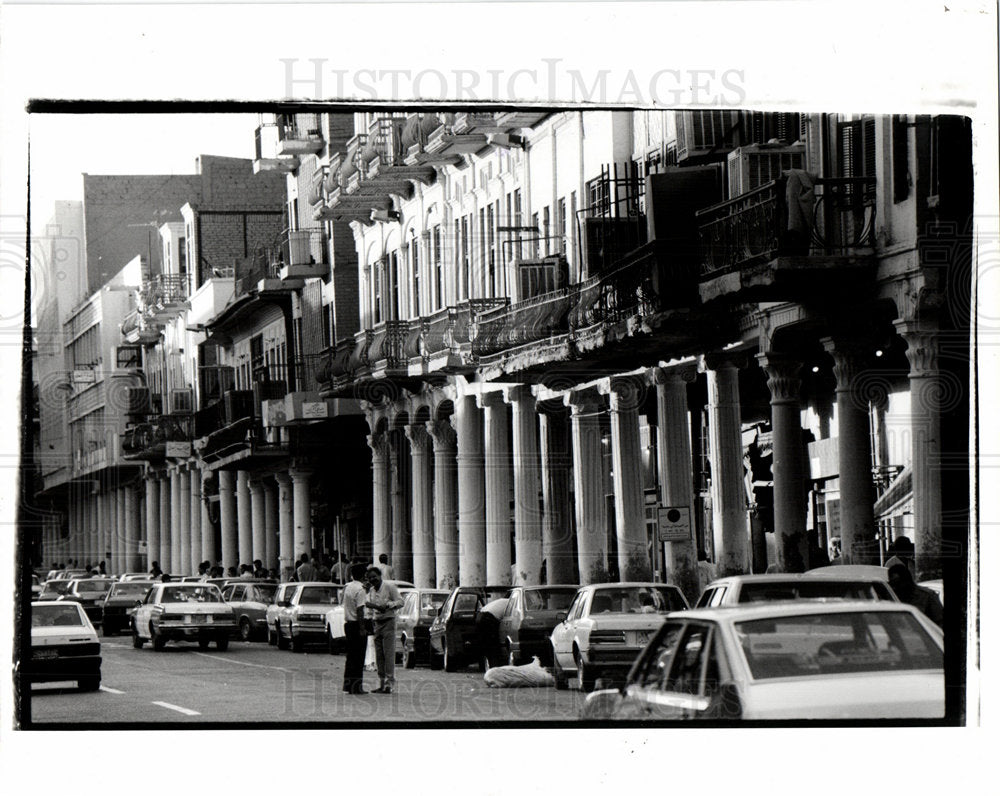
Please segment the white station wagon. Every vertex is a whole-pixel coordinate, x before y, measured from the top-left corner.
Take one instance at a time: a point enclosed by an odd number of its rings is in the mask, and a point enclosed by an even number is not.
[[[133,647],[141,648],[147,640],[151,641],[154,650],[161,651],[169,640],[183,640],[196,641],[203,650],[213,641],[221,652],[228,649],[229,641],[236,628],[234,610],[225,602],[217,585],[206,583],[155,583],[142,601],[138,603],[132,618]]]
[[[942,633],[936,625],[912,607],[903,603],[835,600],[764,604],[720,609],[698,609],[668,616],[663,626],[636,661],[623,689],[598,691],[588,697],[582,715],[585,719],[722,720],[747,719],[889,719],[942,718],[945,706]]]

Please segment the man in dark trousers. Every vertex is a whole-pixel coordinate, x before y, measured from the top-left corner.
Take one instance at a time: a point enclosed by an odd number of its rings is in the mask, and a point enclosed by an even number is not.
[[[382,570],[372,565],[365,574],[369,584],[366,605],[374,611],[374,638],[377,668],[381,685],[371,693],[391,694],[394,684],[396,628],[395,617],[403,602],[397,588],[393,583],[382,579]]]
[[[886,562],[890,586],[902,602],[906,603],[918,609],[939,626],[943,628],[943,608],[937,594],[931,590],[920,586],[915,583],[907,565],[897,557],[893,557]]]
[[[367,636],[362,626],[363,607],[366,601],[366,594],[363,583],[367,566],[363,564],[356,564],[351,567],[350,573],[352,580],[345,588],[343,593],[344,625],[346,640],[346,657],[344,674],[343,691],[352,694],[366,694],[363,685],[364,663],[367,644]]]

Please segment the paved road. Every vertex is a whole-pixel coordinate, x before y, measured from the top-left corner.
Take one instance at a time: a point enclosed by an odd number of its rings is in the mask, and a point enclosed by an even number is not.
[[[279,650],[264,643],[232,642],[227,651],[201,650],[194,643],[169,643],[162,652],[154,652],[148,644],[141,650],[133,649],[128,636],[102,640],[102,687],[98,693],[81,693],[69,684],[34,685],[31,703],[32,723],[232,723],[237,726],[266,722],[297,723],[469,722],[574,721],[584,696],[576,691],[558,691],[553,688],[497,689],[488,687],[476,668],[454,673],[397,667],[397,686],[394,694],[353,696],[342,693],[344,655],[330,655],[319,646],[300,653]],[[366,673],[366,688],[378,686],[375,673]]]

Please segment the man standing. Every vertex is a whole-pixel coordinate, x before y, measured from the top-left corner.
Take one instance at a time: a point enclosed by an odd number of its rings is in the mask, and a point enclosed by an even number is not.
[[[936,593],[930,589],[920,586],[915,583],[908,567],[904,561],[897,557],[893,557],[886,562],[889,584],[902,603],[906,603],[918,609],[936,624],[943,629],[943,607]]]
[[[310,561],[309,553],[303,553],[301,557],[301,562],[296,571],[297,578],[299,582],[307,582],[316,580],[316,567]]]
[[[362,628],[361,617],[366,597],[362,582],[365,576],[365,567],[362,563],[351,566],[352,581],[346,585],[343,595],[344,619],[344,627],[346,639],[346,656],[343,687],[344,692],[358,695],[367,693],[363,687],[363,669],[367,638]]]
[[[375,565],[379,570],[383,580],[394,580],[394,574],[392,566],[388,562],[388,558],[387,554],[383,553],[378,556],[379,563]]]
[[[391,694],[394,683],[395,649],[396,637],[396,613],[403,603],[397,587],[392,583],[384,581],[379,567],[372,566],[365,575],[370,586],[366,605],[374,611],[374,639],[377,669],[380,680],[380,687],[373,690],[373,693]]]

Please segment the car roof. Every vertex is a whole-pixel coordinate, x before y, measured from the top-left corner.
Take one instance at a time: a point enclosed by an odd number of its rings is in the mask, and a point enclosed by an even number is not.
[[[806,574],[814,577],[851,578],[867,578],[878,579],[888,582],[888,571],[885,567],[878,565],[854,564],[841,564],[824,566],[809,570]]]
[[[624,582],[611,582],[590,584],[586,586],[579,587],[580,590],[587,589],[621,588],[642,587],[648,587],[678,589],[674,585],[658,582],[634,581],[628,581]]]
[[[577,590],[581,587],[577,584],[541,584],[537,585],[522,585],[510,588],[517,588],[525,590],[562,589],[568,589]]]
[[[913,613],[913,609],[907,604],[883,601],[846,600],[834,599],[828,600],[819,599],[806,601],[777,601],[765,603],[755,603],[707,608],[697,608],[681,612],[671,612],[666,618],[704,619],[730,622],[791,616],[833,613],[880,612],[884,611]]]
[[[886,579],[864,574],[856,574],[835,572],[815,574],[815,571],[803,573],[776,573],[737,575],[728,576],[714,580],[707,585],[706,589],[724,585],[755,583],[785,583],[819,579],[828,580],[839,580],[853,582],[867,582],[882,581]],[[849,569],[838,567],[835,569]]]

